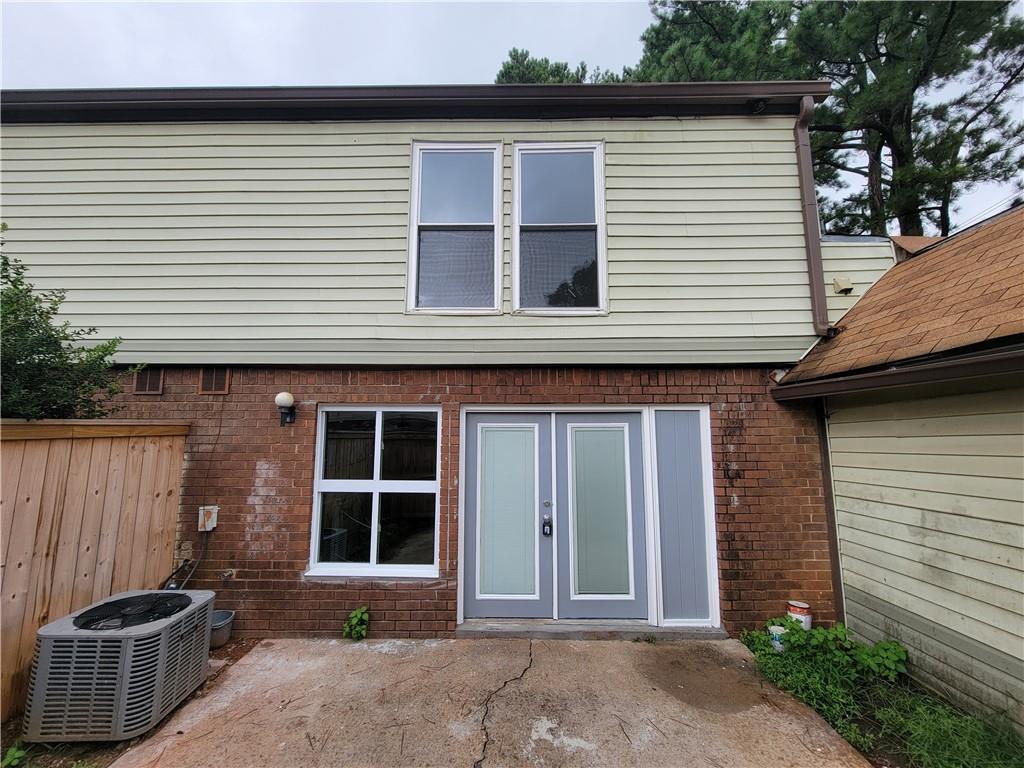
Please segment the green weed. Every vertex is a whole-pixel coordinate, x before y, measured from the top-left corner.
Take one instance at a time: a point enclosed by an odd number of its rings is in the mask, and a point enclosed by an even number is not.
[[[363,640],[367,635],[369,628],[369,612],[367,606],[362,606],[352,611],[349,616],[343,627],[343,637],[350,637],[355,641]]]
[[[784,617],[766,623],[786,627],[787,631],[782,637],[783,653],[775,652],[766,631],[744,632],[742,639],[755,656],[761,673],[770,681],[812,707],[855,747],[866,752],[883,743],[886,750],[903,756],[910,768],[1024,768],[1024,740],[1007,725],[963,713],[944,701],[912,685],[906,676],[907,649],[893,640],[870,645],[853,640],[842,625],[805,631],[797,621]]]

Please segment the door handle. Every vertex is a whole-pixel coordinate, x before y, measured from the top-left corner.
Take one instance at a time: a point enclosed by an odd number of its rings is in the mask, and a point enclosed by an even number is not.
[[[553,530],[553,523],[550,515],[545,514],[543,518],[542,525],[542,534],[547,537],[551,537]]]

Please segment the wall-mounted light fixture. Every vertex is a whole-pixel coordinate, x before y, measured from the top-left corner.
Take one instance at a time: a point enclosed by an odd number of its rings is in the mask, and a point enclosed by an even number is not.
[[[280,425],[283,426],[294,423],[296,419],[296,415],[295,398],[290,392],[284,391],[277,394],[275,398],[275,404],[278,408],[280,413]]]

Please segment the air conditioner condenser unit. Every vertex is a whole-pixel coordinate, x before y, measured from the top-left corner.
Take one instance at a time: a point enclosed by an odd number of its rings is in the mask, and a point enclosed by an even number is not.
[[[130,739],[152,728],[205,680],[206,675],[215,592],[194,590],[172,591],[143,590],[120,593],[42,627],[38,632],[23,729],[25,741],[104,741]]]

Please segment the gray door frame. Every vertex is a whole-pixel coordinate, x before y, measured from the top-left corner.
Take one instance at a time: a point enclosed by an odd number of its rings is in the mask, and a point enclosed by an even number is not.
[[[459,464],[460,478],[464,478],[467,459],[466,448],[466,431],[467,415],[471,413],[512,413],[568,414],[575,412],[592,413],[640,413],[642,417],[642,430],[647,570],[648,624],[659,626],[721,628],[717,547],[711,450],[710,406],[705,404],[634,405],[630,404],[606,405],[563,405],[553,404],[537,405],[473,404],[460,407]],[[655,434],[655,411],[694,411],[699,413],[701,458],[700,476],[702,483],[708,571],[708,599],[711,614],[706,618],[688,619],[665,619],[661,589],[662,565],[660,551]],[[459,481],[458,488],[458,539],[457,624],[464,621],[465,573],[466,569],[465,526],[466,515],[465,482]],[[555,593],[553,613],[556,619],[560,616]]]

